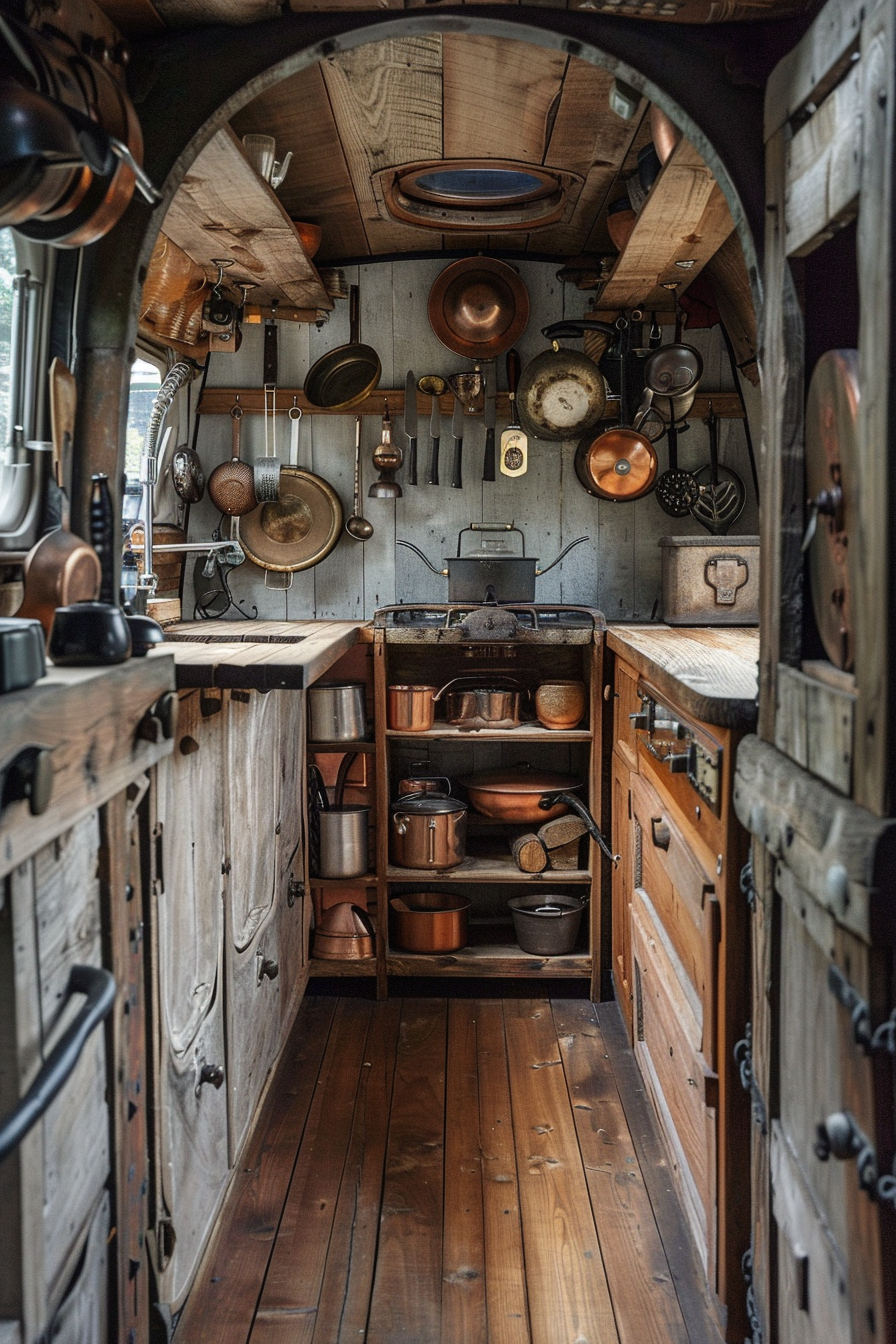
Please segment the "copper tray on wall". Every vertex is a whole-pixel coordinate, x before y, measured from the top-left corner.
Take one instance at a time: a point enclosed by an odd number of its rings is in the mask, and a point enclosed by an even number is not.
[[[529,297],[524,283],[512,265],[486,256],[460,259],[446,267],[433,283],[428,302],[429,319],[433,330],[443,345],[454,353],[475,360],[493,359],[511,348],[525,330],[529,319]]]

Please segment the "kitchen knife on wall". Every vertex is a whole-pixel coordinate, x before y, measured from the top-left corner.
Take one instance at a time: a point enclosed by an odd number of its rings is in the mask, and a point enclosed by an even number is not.
[[[519,422],[516,401],[516,394],[521,366],[520,356],[514,348],[507,352],[506,363],[511,419],[510,423],[501,435],[500,462],[500,471],[510,477],[520,476],[527,471],[528,439]]]
[[[429,485],[439,485],[439,459],[441,424],[441,414],[439,397],[435,393],[432,397],[432,403],[430,424],[431,446],[431,452],[428,479]]]
[[[417,485],[417,443],[418,421],[416,380],[413,371],[408,371],[406,376],[404,414],[404,429],[409,444],[406,459],[405,482],[410,485]]]
[[[483,375],[486,383],[485,396],[485,407],[484,420],[486,432],[482,477],[483,481],[495,481],[495,475],[496,378],[496,368],[494,364],[488,363],[484,366]]]
[[[458,489],[462,488],[462,461],[464,426],[464,409],[462,403],[456,398],[452,421],[452,435],[455,441],[455,446],[451,486]]]

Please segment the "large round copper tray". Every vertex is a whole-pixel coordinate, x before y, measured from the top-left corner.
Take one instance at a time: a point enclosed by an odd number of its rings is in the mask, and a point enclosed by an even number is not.
[[[818,515],[816,531],[808,549],[809,574],[813,608],[818,630],[828,658],[838,667],[850,671],[854,660],[849,552],[850,532],[855,536],[855,484],[856,428],[859,396],[857,351],[853,350],[829,350],[821,356],[810,378],[805,419],[806,498],[814,501],[823,491],[835,496],[840,491],[840,502],[833,512]]]
[[[298,467],[282,467],[280,477],[280,497],[279,501],[262,504],[240,519],[240,542],[248,557],[263,568],[279,572],[293,572],[312,567],[324,559],[337,544],[343,525],[343,511],[340,499],[333,487],[321,477]]]
[[[495,358],[509,350],[523,333],[529,321],[529,297],[524,283],[512,266],[500,260],[482,257],[457,260],[440,273],[430,291],[428,306],[430,324],[441,342],[454,353],[468,358],[483,360]]]

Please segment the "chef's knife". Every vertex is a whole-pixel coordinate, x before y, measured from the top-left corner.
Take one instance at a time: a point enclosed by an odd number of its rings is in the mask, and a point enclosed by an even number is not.
[[[462,488],[462,459],[464,428],[464,409],[462,403],[456,398],[452,421],[452,435],[455,440],[454,458],[451,484],[452,488]]]
[[[430,424],[431,446],[431,452],[428,479],[429,485],[439,485],[439,459],[441,424],[440,401],[438,396],[433,394]]]
[[[404,430],[409,442],[406,463],[405,480],[408,485],[417,485],[417,440],[418,424],[416,379],[413,371],[408,371],[406,378],[405,391],[404,420]]]
[[[496,414],[496,369],[494,365],[486,364],[484,372],[486,385],[485,416],[484,420],[486,431],[482,479],[486,481],[495,481],[495,436]]]

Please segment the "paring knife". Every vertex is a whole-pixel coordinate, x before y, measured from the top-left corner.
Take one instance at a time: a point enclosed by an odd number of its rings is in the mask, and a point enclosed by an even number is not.
[[[404,428],[409,444],[406,460],[405,480],[408,485],[417,485],[417,443],[418,421],[416,380],[413,371],[408,371],[406,376],[404,414]]]
[[[484,376],[486,384],[486,392],[484,420],[486,431],[482,478],[485,481],[495,481],[495,437],[496,415],[496,367],[492,364],[486,364],[484,371]]]
[[[462,403],[456,398],[452,421],[452,435],[455,440],[455,447],[451,486],[458,489],[462,488],[462,459],[464,428],[464,409]]]
[[[439,485],[439,459],[441,423],[440,401],[438,396],[433,395],[430,423],[431,445],[431,452],[428,479],[429,485]]]

